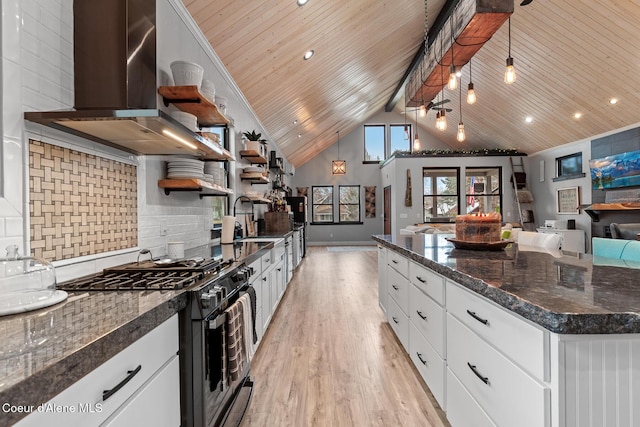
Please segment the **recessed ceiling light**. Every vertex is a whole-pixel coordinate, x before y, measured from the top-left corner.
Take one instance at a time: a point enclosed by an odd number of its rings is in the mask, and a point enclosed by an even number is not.
[[[304,55],[304,60],[309,60],[314,54],[315,53],[314,50],[308,50]]]
[[[306,4],[309,1],[307,0],[297,0],[297,4],[298,6],[302,6]]]
[[[301,138],[302,135],[300,134],[298,134],[298,138]]]
[[[575,120],[576,119],[580,119],[582,117],[582,113],[578,112],[577,111],[574,115]]]
[[[528,116],[525,118],[525,122],[527,123],[531,123],[533,120],[534,119],[530,116]]]
[[[293,122],[294,125],[298,123],[297,119],[296,121],[295,119]]]
[[[617,104],[618,103],[618,99],[616,98],[611,98],[609,101],[610,104],[613,105]]]

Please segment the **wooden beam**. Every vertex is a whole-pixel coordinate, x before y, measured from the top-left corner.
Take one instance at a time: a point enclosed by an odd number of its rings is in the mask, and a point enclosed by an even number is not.
[[[463,67],[497,31],[513,12],[514,6],[513,0],[461,0],[439,33],[420,63],[414,71],[405,87],[406,106],[418,106],[423,103],[428,103],[437,95],[448,82],[449,70],[452,63],[458,68]]]

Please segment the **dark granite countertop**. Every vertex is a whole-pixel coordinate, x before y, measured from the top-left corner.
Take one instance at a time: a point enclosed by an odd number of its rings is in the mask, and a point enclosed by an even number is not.
[[[187,303],[187,295],[185,290],[174,291],[70,292],[66,301],[50,307],[0,318],[0,406],[6,403],[13,405],[38,405],[48,401],[185,307]],[[233,259],[237,264],[251,262],[273,247],[273,242],[238,241],[225,246],[215,242],[184,251],[187,257],[200,256],[207,258],[220,257],[224,260]],[[0,427],[8,426],[18,421],[25,414],[0,412]]]
[[[563,334],[603,334],[640,333],[640,268],[610,265],[615,263],[599,257],[581,254],[534,252],[513,244],[501,251],[456,250],[446,238],[454,236],[441,234],[416,234],[418,235],[393,237],[386,235],[372,236],[375,241],[423,265],[496,303],[553,332]]]

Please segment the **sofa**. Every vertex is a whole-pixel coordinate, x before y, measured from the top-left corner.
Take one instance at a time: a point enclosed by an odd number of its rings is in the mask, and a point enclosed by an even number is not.
[[[625,223],[627,224],[610,223],[611,238],[616,239],[637,240],[637,237],[640,232],[640,223]]]

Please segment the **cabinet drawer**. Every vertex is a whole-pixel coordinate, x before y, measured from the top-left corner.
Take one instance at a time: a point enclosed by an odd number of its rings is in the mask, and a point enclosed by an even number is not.
[[[445,281],[443,277],[423,266],[414,262],[409,262],[409,277],[410,281],[441,305],[444,305],[445,301]]]
[[[397,253],[392,251],[388,251],[387,256],[387,261],[389,266],[390,266],[398,272],[405,277],[408,277],[408,266],[409,262],[407,258]]]
[[[398,305],[393,299],[389,299],[387,310],[387,318],[389,323],[406,351],[409,352],[409,321],[405,313],[400,309]]]
[[[532,325],[517,315],[493,304],[478,295],[464,289],[452,282],[447,281],[447,311],[456,317],[477,334],[499,350],[513,361],[538,379],[543,381],[549,379],[549,333]]]
[[[449,368],[469,393],[498,426],[541,427],[550,426],[550,390],[535,380],[492,347],[454,317],[448,314],[447,321],[447,351]]]
[[[466,427],[470,426],[479,427],[497,427],[454,375],[447,368],[447,376],[446,399],[447,404],[446,411],[446,416],[452,427]]]
[[[409,344],[410,350],[409,352],[411,359],[434,396],[442,408],[445,409],[444,400],[444,388],[445,364],[443,360],[411,321],[409,323]]]
[[[267,270],[271,265],[273,261],[274,256],[274,252],[275,251],[271,250],[261,257],[261,262],[262,270],[263,272]]]
[[[258,258],[250,264],[247,266],[252,269],[253,269],[253,271],[252,275],[249,280],[250,282],[261,275],[262,269],[261,264],[262,266],[262,258]]]
[[[388,283],[387,287],[388,293],[397,303],[406,315],[409,310],[409,284],[408,280],[393,269],[391,267],[388,271]]]
[[[50,425],[81,426],[97,426],[114,413],[129,399],[171,359],[176,357],[178,350],[178,316],[174,315],[163,323],[96,368],[50,401],[53,405],[73,408],[76,412],[35,412],[20,421],[17,425],[23,427]],[[132,376],[130,380],[106,400],[103,400],[103,391],[113,389],[128,376],[130,371],[134,371],[140,366],[138,373]],[[156,404],[171,406],[175,404],[179,409],[179,398],[174,403],[171,396],[167,396],[168,400],[163,399]]]
[[[409,317],[411,322],[429,342],[442,358],[446,357],[444,340],[445,326],[445,310],[429,297],[420,291],[414,284],[409,284]]]

